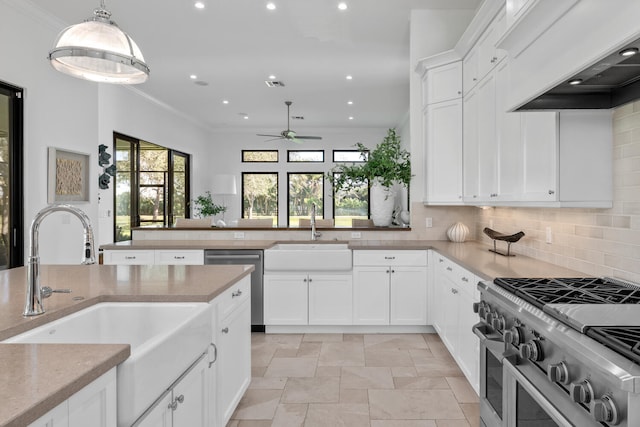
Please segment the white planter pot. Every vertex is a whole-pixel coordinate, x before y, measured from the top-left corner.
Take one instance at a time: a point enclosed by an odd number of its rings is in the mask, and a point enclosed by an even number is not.
[[[371,218],[375,226],[384,227],[391,225],[392,221],[392,216],[395,204],[395,198],[396,192],[393,188],[381,186],[378,182],[374,182],[370,191],[370,204]]]

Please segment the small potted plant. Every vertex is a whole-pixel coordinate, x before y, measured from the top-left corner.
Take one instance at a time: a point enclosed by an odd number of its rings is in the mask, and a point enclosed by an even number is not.
[[[196,215],[202,218],[212,217],[218,214],[226,211],[226,206],[221,205],[217,205],[213,202],[211,192],[207,190],[204,195],[200,195],[193,201],[195,206]]]
[[[327,176],[328,179],[336,190],[348,190],[365,183],[370,186],[371,218],[376,226],[387,226],[391,224],[394,205],[395,193],[393,186],[397,183],[408,188],[412,176],[411,172],[410,153],[401,147],[401,140],[394,128],[388,130],[386,137],[371,151],[361,143],[355,144],[365,163],[342,164],[335,166]]]

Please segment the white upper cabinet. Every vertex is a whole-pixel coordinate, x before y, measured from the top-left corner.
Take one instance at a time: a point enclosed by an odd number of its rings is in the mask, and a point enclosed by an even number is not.
[[[469,91],[475,87],[479,80],[478,77],[478,58],[477,49],[473,49],[464,57],[463,64],[463,93],[466,98]]]
[[[529,112],[522,115],[523,176],[522,201],[536,201],[540,202],[557,200],[557,150],[558,142],[557,113],[541,112]]]
[[[478,183],[478,169],[479,165],[478,154],[478,117],[479,111],[477,87],[464,95],[463,106],[463,198],[465,203],[474,203],[478,201],[479,188]]]
[[[483,79],[495,66],[505,58],[506,54],[504,50],[496,48],[496,43],[498,39],[504,31],[505,27],[505,13],[503,8],[482,35],[478,41],[474,50],[477,50],[477,70],[479,80]]]
[[[496,115],[495,101],[496,97],[495,90],[495,74],[492,72],[478,84],[478,104],[479,106],[477,120],[478,162],[478,196],[481,201],[490,201],[498,195],[497,162]]]
[[[423,105],[427,105],[459,98],[462,96],[462,65],[460,60],[452,63],[429,69],[425,74],[423,81]]]

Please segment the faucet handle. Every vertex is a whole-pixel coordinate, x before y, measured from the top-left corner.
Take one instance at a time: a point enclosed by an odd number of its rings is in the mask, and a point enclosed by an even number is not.
[[[46,298],[50,297],[52,293],[71,293],[71,289],[53,289],[49,286],[45,286],[41,288],[41,292],[42,298]]]

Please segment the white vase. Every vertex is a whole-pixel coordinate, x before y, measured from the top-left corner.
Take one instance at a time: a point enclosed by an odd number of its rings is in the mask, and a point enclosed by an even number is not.
[[[469,230],[467,226],[460,222],[458,222],[453,225],[447,230],[447,235],[450,241],[460,243],[465,241],[469,233]]]
[[[396,191],[391,187],[382,186],[376,179],[371,187],[370,194],[370,200],[371,204],[370,208],[371,214],[371,218],[375,226],[380,227],[386,227],[391,225],[393,212],[395,204],[395,197]]]

